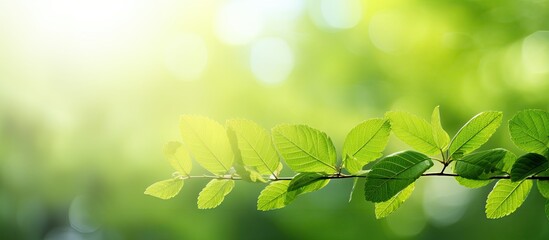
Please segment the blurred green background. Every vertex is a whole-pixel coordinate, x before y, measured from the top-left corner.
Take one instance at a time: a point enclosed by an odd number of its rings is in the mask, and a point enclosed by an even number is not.
[[[163,144],[171,140],[179,140],[178,120],[181,114],[201,114],[222,122],[230,118],[249,118],[269,129],[277,123],[304,123],[329,133],[339,150],[349,129],[367,118],[380,117],[388,110],[405,110],[427,118],[435,105],[440,105],[443,124],[452,136],[472,115],[485,110],[504,111],[504,124],[484,148],[500,146],[522,154],[509,140],[506,121],[519,110],[530,108],[549,110],[549,0],[456,1],[438,0],[398,0],[376,1],[340,0],[162,0],[155,1],[87,0],[13,1],[0,0],[0,239],[316,239],[549,239],[549,223],[543,211],[544,199],[534,190],[521,208],[511,216],[498,220],[486,220],[483,205],[492,186],[474,190],[465,189],[449,178],[421,178],[411,199],[393,215],[384,220],[375,220],[372,205],[359,197],[347,204],[352,181],[336,181],[320,191],[303,196],[284,209],[268,212],[255,211],[256,198],[264,185],[239,182],[221,206],[214,210],[196,210],[196,196],[207,180],[187,181],[180,194],[171,200],[164,201],[142,194],[149,184],[169,177],[173,171],[162,155]],[[386,153],[409,148],[393,137]]]

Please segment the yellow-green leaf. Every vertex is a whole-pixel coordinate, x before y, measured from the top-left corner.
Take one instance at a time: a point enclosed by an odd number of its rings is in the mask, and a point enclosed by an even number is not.
[[[433,137],[433,127],[425,120],[407,112],[394,111],[386,113],[386,115],[390,120],[392,131],[398,138],[416,150],[429,155],[434,155],[439,153],[440,151]]]
[[[144,193],[145,194],[156,197],[162,199],[169,199],[177,195],[183,186],[185,182],[181,179],[177,178],[172,178],[174,179],[169,179],[161,181],[154,183],[147,188]]]
[[[443,129],[440,118],[439,106],[436,106],[434,110],[433,111],[431,121],[433,136],[434,141],[439,149],[443,149],[449,144],[450,140],[450,138],[447,132]]]
[[[544,154],[549,150],[549,112],[541,110],[525,110],[516,114],[509,122],[509,129],[512,141],[520,148],[526,151]]]
[[[388,142],[391,128],[388,119],[371,119],[366,121],[365,121],[354,128],[350,131],[345,140],[342,153],[344,161],[344,167],[352,174],[359,172],[365,164],[375,160],[380,157]]]
[[[377,219],[380,219],[386,217],[399,208],[411,195],[416,185],[412,183],[407,187],[385,202],[375,203],[375,215]]]
[[[221,204],[226,196],[231,192],[235,184],[234,180],[226,179],[213,179],[205,186],[199,194],[198,199],[198,209],[209,209],[214,208]]]
[[[457,133],[452,140],[449,146],[449,156],[451,156],[455,159],[458,159],[467,154],[475,150],[488,141],[488,140],[501,124],[502,116],[502,112],[492,111],[484,112],[478,114],[468,121]]]
[[[266,188],[262,190],[258,198],[257,207],[258,210],[266,211],[271,210],[282,208],[286,206],[285,202],[287,191],[290,181],[277,181],[269,184]]]
[[[164,155],[168,160],[171,166],[183,176],[189,176],[192,168],[192,162],[190,156],[188,152],[180,142],[172,141],[166,144],[164,148]]]
[[[497,182],[493,189],[488,196],[486,204],[486,214],[487,218],[494,219],[503,217],[508,215],[512,213],[521,206],[527,197],[533,185],[531,180],[525,180],[514,182],[508,179],[504,179]]]
[[[228,172],[233,164],[234,156],[225,128],[217,122],[205,117],[184,115],[180,120],[180,131],[185,144],[186,144],[195,160],[203,167],[207,170],[215,174],[220,175]]]

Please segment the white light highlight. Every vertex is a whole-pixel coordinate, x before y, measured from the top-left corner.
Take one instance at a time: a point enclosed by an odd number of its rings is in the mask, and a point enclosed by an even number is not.
[[[169,43],[165,50],[164,56],[165,64],[170,72],[179,79],[187,81],[198,79],[204,71],[207,65],[208,59],[208,50],[205,42],[203,38],[197,35],[189,33],[185,33],[177,36]]]
[[[360,21],[362,17],[362,5],[360,0],[322,0],[320,4],[320,8],[322,16],[325,22],[329,27],[339,29],[347,29],[352,28],[357,25]]]
[[[549,72],[549,31],[537,31],[524,39],[522,45],[522,63],[525,69],[528,73],[541,74]]]
[[[267,38],[254,43],[251,50],[250,59],[251,70],[257,79],[264,83],[271,84],[279,83],[286,79],[293,69],[294,63],[294,54],[290,47],[286,41],[278,38]]]
[[[259,5],[253,1],[247,0],[235,0],[229,2],[221,7],[218,13],[216,21],[216,33],[219,39],[228,44],[237,45],[247,44],[253,40],[263,29],[263,21]]]

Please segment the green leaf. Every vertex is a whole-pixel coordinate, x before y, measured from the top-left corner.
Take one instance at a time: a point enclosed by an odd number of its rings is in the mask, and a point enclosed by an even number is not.
[[[443,149],[449,144],[450,140],[450,138],[448,134],[443,128],[441,124],[439,108],[437,105],[433,111],[431,121],[433,136],[434,141],[437,147],[438,148],[442,150]]]
[[[407,187],[398,193],[390,199],[388,201],[377,203],[375,203],[375,213],[376,219],[380,219],[386,217],[399,208],[411,195],[416,185],[412,183]]]
[[[458,132],[451,141],[449,148],[449,155],[456,159],[458,159],[482,146],[488,140],[501,124],[502,116],[502,112],[490,111],[488,112],[483,112],[478,114],[468,121]]]
[[[226,179],[213,179],[205,186],[199,194],[198,199],[198,209],[209,209],[214,208],[221,204],[226,196],[231,192],[235,185],[234,180]]]
[[[353,184],[349,195],[349,199],[348,202],[351,202],[354,196],[355,189],[360,180],[361,181],[362,181],[361,184],[363,184],[362,182],[365,181],[364,178],[356,177],[353,180]],[[367,174],[371,171],[369,170],[362,170],[358,172],[353,175],[360,176],[367,176]]]
[[[371,119],[361,123],[350,131],[345,140],[343,147],[343,156],[345,168],[352,174],[360,171],[364,165],[382,156],[382,153],[388,142],[391,128],[388,120],[384,119]]]
[[[275,146],[286,162],[291,169],[296,172],[319,172],[332,173],[337,171],[335,166],[337,158],[335,148],[330,138],[324,133],[320,131],[304,125],[279,125],[272,129],[273,138]]]
[[[511,170],[511,180],[515,182],[515,181],[519,181],[526,178],[531,175],[541,172],[549,168],[549,161],[543,156],[539,154],[535,153],[527,153],[517,159],[513,166]]]
[[[488,196],[486,204],[486,214],[487,218],[494,219],[503,217],[508,215],[512,213],[521,206],[527,197],[532,187],[532,181],[526,180],[516,182],[506,179],[497,182],[493,189]]]
[[[466,155],[461,159],[457,159],[455,166],[455,172],[459,175],[464,178],[479,180],[480,179],[487,179],[492,176],[503,172],[503,169],[498,169],[497,167],[500,163],[505,157],[508,151],[504,149],[499,148],[485,151],[482,151]]]
[[[227,123],[228,128],[234,132],[236,138],[239,151],[244,165],[256,170],[259,174],[266,175],[277,175],[277,170],[281,164],[277,153],[272,143],[272,141],[267,131],[254,122],[249,120],[229,120]]]
[[[214,174],[220,175],[228,172],[232,166],[234,155],[224,127],[218,123],[206,117],[183,115],[180,120],[180,131],[185,144],[189,149],[195,160],[204,168]]]
[[[419,178],[426,170],[433,166],[432,160],[427,155],[412,151],[405,151],[390,155],[382,159],[373,166],[370,173],[367,176],[365,184],[365,196],[366,200],[374,202],[383,202],[388,200],[402,190]]]
[[[438,154],[440,150],[437,145],[433,137],[433,127],[427,121],[407,112],[393,111],[385,114],[390,119],[391,127],[395,135],[401,140],[410,146],[419,151],[429,155],[433,155]]]
[[[292,179],[288,187],[288,192],[286,196],[285,203],[287,205],[294,200],[298,196],[302,194],[308,193],[319,190],[326,186],[329,183],[330,179],[324,179],[325,175],[318,173],[299,173]]]
[[[258,210],[266,211],[271,210],[282,208],[286,206],[285,202],[287,191],[290,181],[276,181],[271,183],[263,190],[261,192],[258,198],[257,207]]]
[[[541,110],[525,110],[516,114],[509,122],[509,129],[512,141],[520,148],[526,151],[544,154],[549,148],[549,112]]]
[[[177,195],[183,186],[185,182],[181,179],[177,178],[172,178],[174,179],[169,179],[161,181],[154,183],[147,188],[144,193],[145,194],[156,197],[162,199],[168,199],[172,198]]]
[[[549,199],[549,180],[537,180],[537,186],[540,193],[544,198]],[[537,175],[547,177],[549,176],[549,170],[547,170],[539,174]]]
[[[461,177],[455,177],[456,181],[461,185],[468,188],[478,188],[483,187],[491,183],[494,180],[477,180],[469,179]]]
[[[166,144],[164,148],[164,154],[173,168],[177,171],[184,176],[189,176],[192,168],[192,162],[190,156],[188,152],[180,142],[172,141]]]

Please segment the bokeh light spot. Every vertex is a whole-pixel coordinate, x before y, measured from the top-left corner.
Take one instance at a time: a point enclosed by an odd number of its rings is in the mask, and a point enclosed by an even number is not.
[[[362,6],[361,1],[357,0],[322,0],[320,8],[323,18],[328,26],[332,28],[341,29],[347,29],[355,27],[360,21],[362,17]]]
[[[220,40],[228,44],[237,45],[241,45],[249,43],[258,35],[260,34],[263,28],[263,19],[261,13],[261,8],[259,4],[252,0],[234,0],[226,3],[225,5],[221,6],[216,19],[216,34]]]
[[[394,12],[380,12],[372,17],[371,21],[369,25],[369,36],[374,46],[380,50],[388,53],[392,53],[400,51],[405,50],[407,43],[408,36],[406,36],[408,32],[406,30],[404,17]]]
[[[294,65],[294,53],[286,41],[278,38],[266,38],[254,43],[251,50],[250,59],[251,70],[257,79],[264,83],[271,84],[276,84],[286,79],[292,70]]]
[[[459,186],[455,180],[451,178],[446,179],[429,179],[426,181],[426,185],[424,193],[424,202],[423,200],[425,214],[433,224],[440,226],[447,226],[455,223],[463,216],[465,209],[471,198],[471,192],[463,187]]]
[[[537,31],[524,39],[522,46],[522,62],[525,69],[530,73],[536,74],[549,72],[549,31]]]

